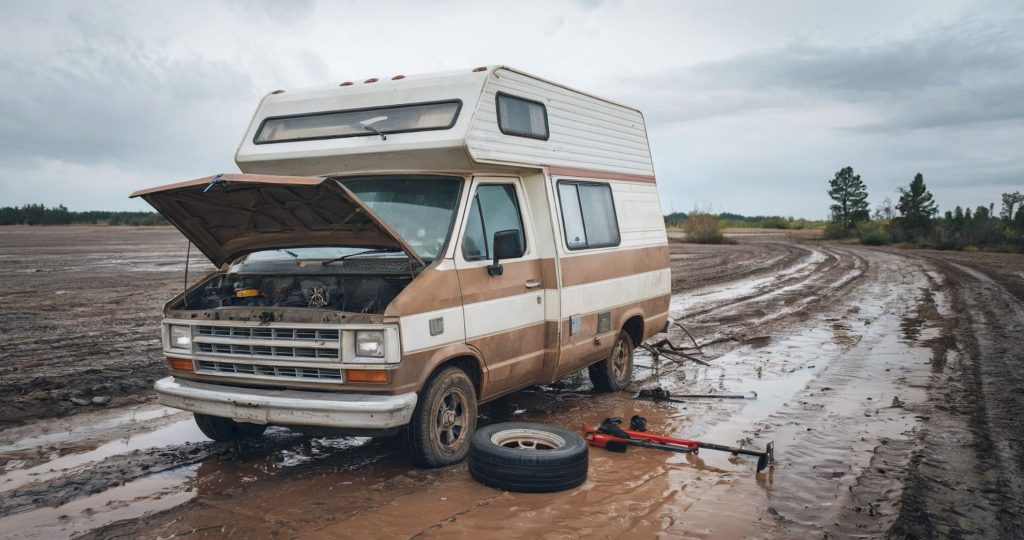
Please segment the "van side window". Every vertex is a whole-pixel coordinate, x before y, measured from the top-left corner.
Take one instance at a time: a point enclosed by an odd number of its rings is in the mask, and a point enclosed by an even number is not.
[[[494,233],[505,230],[517,230],[524,247],[526,245],[518,202],[514,186],[510,184],[485,184],[478,186],[468,211],[467,223],[462,246],[463,256],[467,261],[491,259]]]
[[[558,185],[558,190],[566,244],[569,249],[580,249],[613,246],[620,244],[620,237],[610,185],[601,183],[560,181]]]
[[[496,104],[499,129],[503,134],[545,140],[549,139],[549,129],[546,108],[543,103],[513,96],[499,92],[496,96]]]

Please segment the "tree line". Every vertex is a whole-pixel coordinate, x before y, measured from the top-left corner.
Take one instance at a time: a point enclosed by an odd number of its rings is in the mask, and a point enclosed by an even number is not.
[[[41,204],[31,204],[18,207],[8,206],[0,207],[0,225],[58,225],[81,224],[128,225],[138,226],[159,225],[168,225],[167,221],[157,213],[149,212],[95,211],[86,211],[82,212],[70,211],[63,205],[49,208]]]
[[[869,206],[867,189],[861,178],[849,165],[839,170],[829,182],[828,196],[834,201],[830,207],[831,219],[825,230],[825,237],[835,239],[855,239],[865,244],[876,245],[899,243],[920,247],[963,250],[988,249],[1007,251],[1024,251],[1024,196],[1020,192],[1004,193],[998,214],[994,203],[973,209],[958,206],[941,214],[932,194],[928,189],[921,173],[917,173],[907,186],[898,188],[898,201],[894,204],[887,196],[878,206],[872,215]]]
[[[807,229],[822,228],[826,226],[827,222],[790,217],[766,215],[746,216],[728,212],[723,212],[718,214],[710,214],[718,218],[719,227],[730,228],[746,228],[789,229]],[[681,228],[689,216],[694,213],[709,214],[709,212],[695,210],[691,213],[681,212],[673,212],[664,216],[666,226],[670,228]]]

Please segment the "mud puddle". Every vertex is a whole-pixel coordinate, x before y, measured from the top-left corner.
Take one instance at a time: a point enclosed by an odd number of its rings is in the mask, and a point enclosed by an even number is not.
[[[754,458],[709,451],[691,457],[635,448],[623,455],[592,448],[590,478],[582,488],[558,494],[518,494],[495,491],[471,481],[463,465],[438,471],[415,471],[385,442],[374,441],[247,481],[239,481],[261,461],[220,464],[205,476],[202,465],[195,481],[198,496],[184,506],[145,519],[142,525],[125,525],[101,532],[138,531],[166,536],[182,530],[199,530],[198,537],[223,535],[266,536],[268,531],[298,537],[364,537],[368,530],[381,537],[447,537],[566,536],[705,537],[882,534],[894,520],[902,483],[887,469],[901,470],[910,456],[909,441],[920,420],[907,409],[925,398],[922,391],[931,351],[916,341],[932,332],[925,323],[914,340],[902,333],[903,314],[912,311],[929,283],[892,257],[880,257],[872,280],[823,312],[804,318],[800,329],[772,333],[745,345],[715,348],[711,366],[665,364],[649,366],[649,359],[638,358],[637,387],[661,386],[675,393],[757,393],[757,400],[690,399],[683,405],[633,399],[633,393],[592,394],[584,378],[516,393],[482,409],[482,422],[513,420],[549,423],[574,430],[612,416],[645,415],[653,432],[759,448],[774,439],[778,465],[758,475]],[[354,467],[343,466],[361,455],[367,460]],[[833,276],[849,275],[849,267],[833,269]]]
[[[776,467],[756,475],[755,459],[705,450],[695,457],[634,448],[624,455],[591,448],[589,481],[578,489],[556,494],[508,494],[474,483],[463,465],[427,472],[409,466],[394,440],[311,437],[272,427],[260,441],[231,446],[205,441],[187,417],[149,406],[77,414],[66,422],[49,421],[0,431],[0,488],[0,537],[231,537],[646,537],[880,537],[894,530],[929,531],[985,530],[932,525],[938,514],[929,497],[942,491],[947,474],[934,464],[957,463],[970,472],[972,459],[944,461],[921,451],[922,445],[951,449],[971,436],[967,415],[952,423],[941,419],[956,413],[960,397],[946,396],[953,408],[931,405],[936,384],[971,384],[971,377],[958,377],[978,356],[971,349],[947,350],[948,329],[935,323],[964,316],[964,300],[949,283],[956,272],[988,287],[992,283],[958,266],[940,267],[906,255],[839,246],[769,242],[717,247],[673,247],[673,310],[707,347],[710,365],[657,363],[638,355],[634,389],[661,386],[677,394],[757,392],[757,400],[691,399],[681,405],[633,399],[633,393],[595,394],[580,373],[549,387],[530,387],[481,408],[481,424],[508,420],[549,423],[573,430],[611,416],[645,415],[653,432],[762,449],[768,441],[776,442]],[[153,328],[139,327],[118,335],[135,344]],[[987,482],[969,482],[965,471],[948,485],[982,489]],[[25,334],[19,355],[34,354],[34,336]],[[987,339],[984,324],[959,333]],[[78,293],[82,289],[55,283],[51,289]],[[1011,355],[1006,346],[988,357]]]
[[[95,495],[80,498],[56,507],[44,507],[0,520],[0,537],[12,539],[39,539],[71,537],[119,520],[139,518],[147,514],[175,507],[193,498],[194,494],[186,485],[195,475],[197,464],[149,475],[121,486],[113,487]]]

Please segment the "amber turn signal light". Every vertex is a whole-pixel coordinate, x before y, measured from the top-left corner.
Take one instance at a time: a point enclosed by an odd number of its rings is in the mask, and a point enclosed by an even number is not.
[[[167,358],[167,361],[171,369],[186,371],[194,371],[193,365],[192,361],[188,359],[178,358]]]
[[[379,383],[388,383],[388,371],[384,370],[346,370],[348,382]]]

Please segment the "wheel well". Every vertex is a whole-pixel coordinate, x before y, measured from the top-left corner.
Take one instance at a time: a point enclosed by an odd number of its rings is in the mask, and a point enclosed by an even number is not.
[[[436,366],[431,375],[431,377],[442,369],[450,366],[457,367],[465,372],[469,377],[477,394],[477,398],[480,398],[482,387],[482,375],[478,361],[474,358],[470,356],[461,356],[449,359]]]
[[[639,345],[643,339],[644,333],[644,321],[642,317],[638,315],[636,315],[627,320],[623,326],[623,330],[629,335],[633,342],[634,347]]]

